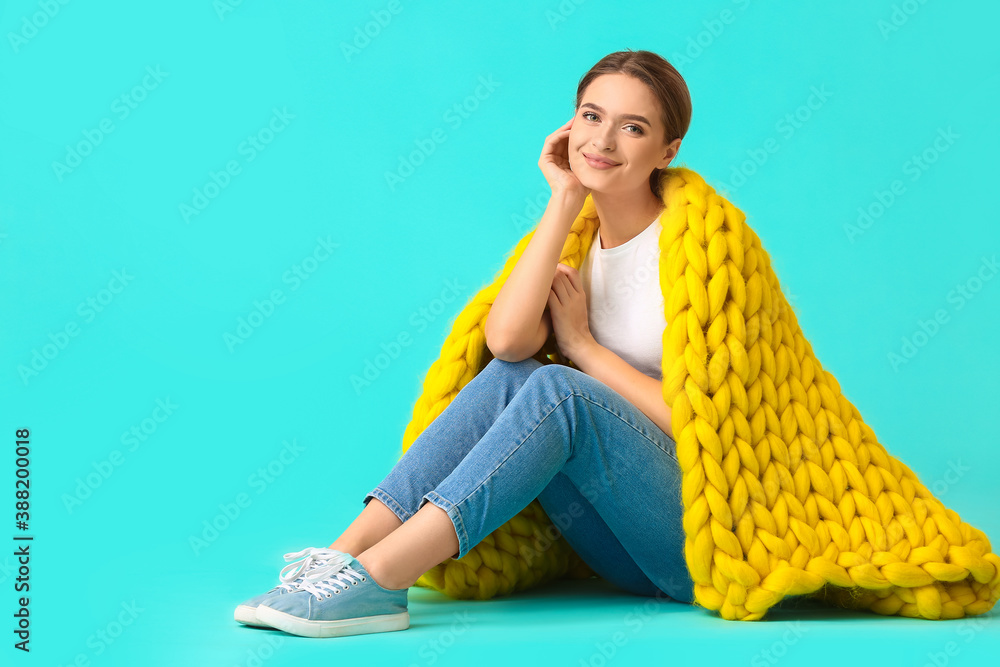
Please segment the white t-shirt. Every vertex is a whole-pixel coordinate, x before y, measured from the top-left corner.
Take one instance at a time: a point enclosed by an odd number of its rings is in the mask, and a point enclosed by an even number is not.
[[[587,298],[588,319],[591,332],[598,343],[612,351],[642,373],[662,381],[662,337],[667,324],[664,312],[664,299],[659,282],[659,239],[662,227],[659,217],[640,233],[622,245],[612,248],[602,248],[599,228],[582,264],[580,273]]]

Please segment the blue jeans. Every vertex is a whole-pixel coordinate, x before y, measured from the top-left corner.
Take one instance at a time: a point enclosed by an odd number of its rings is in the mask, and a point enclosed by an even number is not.
[[[537,499],[573,550],[600,576],[634,595],[666,596],[687,603],[693,602],[693,585],[683,554],[681,473],[676,456],[676,443],[636,407],[609,386],[576,369],[560,364],[545,364],[530,357],[517,363],[494,359],[463,388],[439,416],[416,439],[382,482],[364,497],[364,504],[377,497],[404,522],[428,501],[443,509],[453,521],[460,548],[454,558],[461,558],[489,534]]]

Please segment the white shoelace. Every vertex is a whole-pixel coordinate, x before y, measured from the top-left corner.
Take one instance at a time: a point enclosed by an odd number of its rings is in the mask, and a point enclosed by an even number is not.
[[[301,559],[284,567],[279,574],[279,578],[282,582],[278,587],[290,592],[297,589],[307,573],[320,567],[325,572],[334,568],[338,570],[351,561],[351,555],[340,551],[326,548],[309,547],[301,551],[285,554],[284,559],[288,562],[298,558]]]
[[[362,581],[367,581],[366,577],[353,568],[345,564],[330,563],[317,567],[303,577],[304,581],[299,585],[299,589],[312,593],[317,599],[328,598],[333,594],[337,594],[349,588],[351,584],[355,585]]]

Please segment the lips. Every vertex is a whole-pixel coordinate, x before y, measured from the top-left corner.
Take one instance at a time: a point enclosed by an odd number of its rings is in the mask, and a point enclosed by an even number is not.
[[[615,162],[594,154],[583,152],[583,155],[587,158],[591,160],[604,163],[610,166],[616,166],[621,163]]]

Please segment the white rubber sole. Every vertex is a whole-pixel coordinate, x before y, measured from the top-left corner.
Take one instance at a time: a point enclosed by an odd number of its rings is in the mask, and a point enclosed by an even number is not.
[[[257,610],[256,608],[241,604],[236,607],[234,614],[234,619],[241,624],[259,627],[272,627],[262,622],[257,617]]]
[[[348,636],[371,633],[403,630],[409,627],[409,611],[396,614],[388,614],[330,621],[306,620],[262,605],[257,608],[256,616],[259,621],[288,633],[300,636],[322,638]]]

